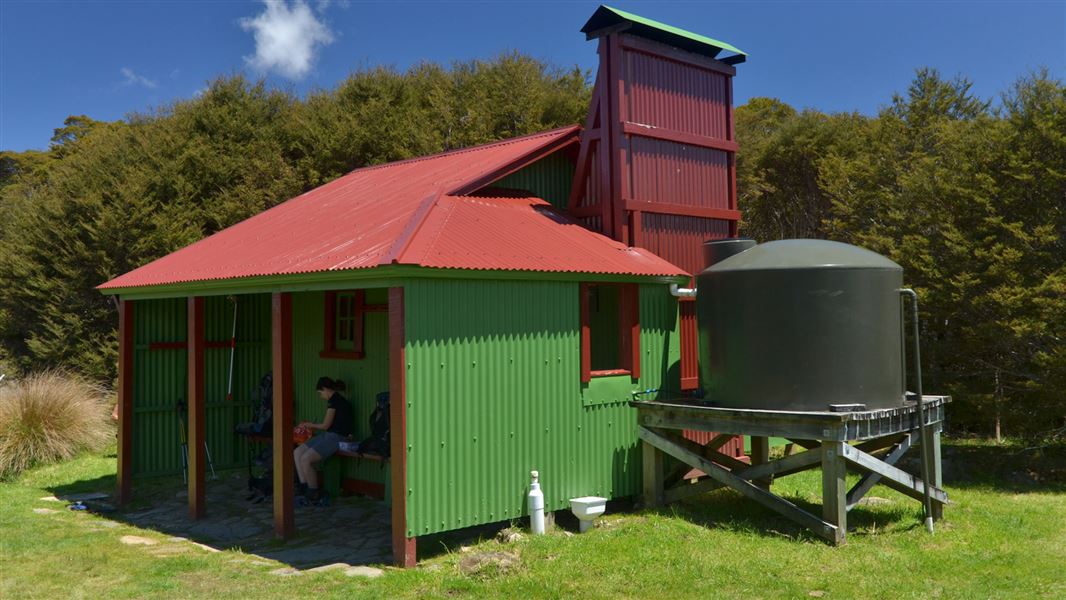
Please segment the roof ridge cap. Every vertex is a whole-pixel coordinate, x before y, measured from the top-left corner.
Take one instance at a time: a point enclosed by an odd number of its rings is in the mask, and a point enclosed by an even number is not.
[[[427,160],[481,150],[496,146],[501,146],[535,138],[560,133],[566,130],[580,128],[579,124],[573,124],[539,132],[504,139],[468,147],[453,149],[426,155],[357,168],[347,173],[342,177],[356,173]]]

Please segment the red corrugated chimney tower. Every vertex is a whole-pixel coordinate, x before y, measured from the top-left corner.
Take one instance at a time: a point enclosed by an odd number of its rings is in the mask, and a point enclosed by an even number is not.
[[[705,240],[736,236],[740,214],[737,209],[735,156],[736,152],[732,104],[732,79],[736,64],[744,61],[747,55],[731,45],[601,5],[581,30],[590,39],[598,39],[599,64],[594,91],[584,127],[568,211],[590,228],[630,245],[646,248],[695,275],[703,268],[702,245]],[[698,388],[696,327],[694,301],[681,302],[682,389]]]

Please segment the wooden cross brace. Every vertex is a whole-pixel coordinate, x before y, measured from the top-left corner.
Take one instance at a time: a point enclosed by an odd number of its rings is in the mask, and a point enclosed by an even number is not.
[[[667,503],[727,486],[802,525],[833,544],[841,544],[845,541],[846,515],[876,483],[882,483],[920,501],[924,492],[923,481],[893,466],[918,438],[917,433],[913,432],[865,441],[854,446],[838,441],[794,440],[807,451],[751,466],[710,448],[701,446],[665,429],[640,426],[637,434],[645,444],[644,455],[645,503],[650,506]],[[823,471],[823,517],[819,518],[767,489],[772,478],[811,469],[819,465]],[[684,482],[668,487],[662,469],[662,452],[706,473],[708,477],[691,483]],[[935,506],[934,517],[940,518],[943,505],[948,502],[947,495],[937,484],[929,488]],[[845,478],[847,466],[865,473],[859,482],[845,493]],[[939,467],[934,480],[939,485]]]

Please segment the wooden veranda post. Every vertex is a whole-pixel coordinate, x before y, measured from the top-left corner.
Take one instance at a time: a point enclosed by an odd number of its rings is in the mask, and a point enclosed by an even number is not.
[[[199,519],[205,515],[205,394],[204,375],[205,336],[204,305],[204,296],[188,297],[187,321],[188,325],[187,339],[188,357],[187,363],[188,383],[187,392],[188,428],[186,440],[187,446],[189,515],[191,519]]]
[[[129,501],[131,496],[132,457],[133,364],[134,345],[133,330],[134,302],[129,300],[121,300],[119,304],[119,319],[118,338],[119,342],[118,371],[118,428],[117,451],[117,502],[121,505]]]
[[[403,567],[413,567],[416,563],[416,538],[407,536],[406,508],[407,488],[407,467],[405,361],[405,346],[406,342],[405,321],[404,287],[391,287],[389,291],[388,303],[389,317],[389,334],[391,457],[392,544],[394,564]]]
[[[272,361],[273,383],[273,429],[272,434],[273,456],[273,513],[275,536],[284,539],[292,536],[295,531],[294,519],[293,450],[293,381],[292,358],[293,337],[292,328],[292,303],[291,294],[287,292],[273,292],[272,297]]]

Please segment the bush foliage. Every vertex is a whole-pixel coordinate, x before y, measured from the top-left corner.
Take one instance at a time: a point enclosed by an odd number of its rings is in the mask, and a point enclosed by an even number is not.
[[[47,371],[17,381],[0,383],[0,479],[7,479],[34,465],[52,463],[71,458],[83,450],[99,450],[113,440],[115,430],[110,421],[110,403],[105,389],[89,382],[83,377],[57,371]]]
[[[238,76],[216,79],[201,96],[111,124],[71,116],[56,133],[50,151],[0,154],[0,278],[0,322],[0,363],[23,370],[65,366],[101,382],[115,377],[115,306],[92,287],[356,168],[581,122],[590,96],[587,73],[559,69],[516,53],[443,67],[429,62],[402,72],[386,68],[360,70],[334,88],[299,98]],[[815,236],[858,244],[891,257],[905,268],[907,283],[922,295],[923,347],[929,390],[955,395],[954,427],[985,431],[1000,418],[1010,434],[1039,434],[1061,426],[1066,410],[1066,86],[1043,71],[1024,76],[996,103],[973,96],[965,79],[945,80],[932,70],[919,70],[911,86],[875,116],[798,111],[775,99],[757,98],[736,109],[742,233],[761,240]]]
[[[761,240],[789,237],[820,237],[856,244],[888,256],[905,268],[905,283],[921,295],[923,355],[927,390],[955,395],[951,426],[987,434],[998,421],[1013,435],[1042,436],[1062,427],[1066,414],[1066,86],[1043,71],[1022,78],[1003,96],[1000,108],[973,96],[967,80],[944,80],[933,70],[920,70],[908,90],[873,118],[852,114],[827,115],[814,111],[798,112],[776,100],[756,99],[736,111],[740,147],[738,189],[744,216],[742,232]]]

